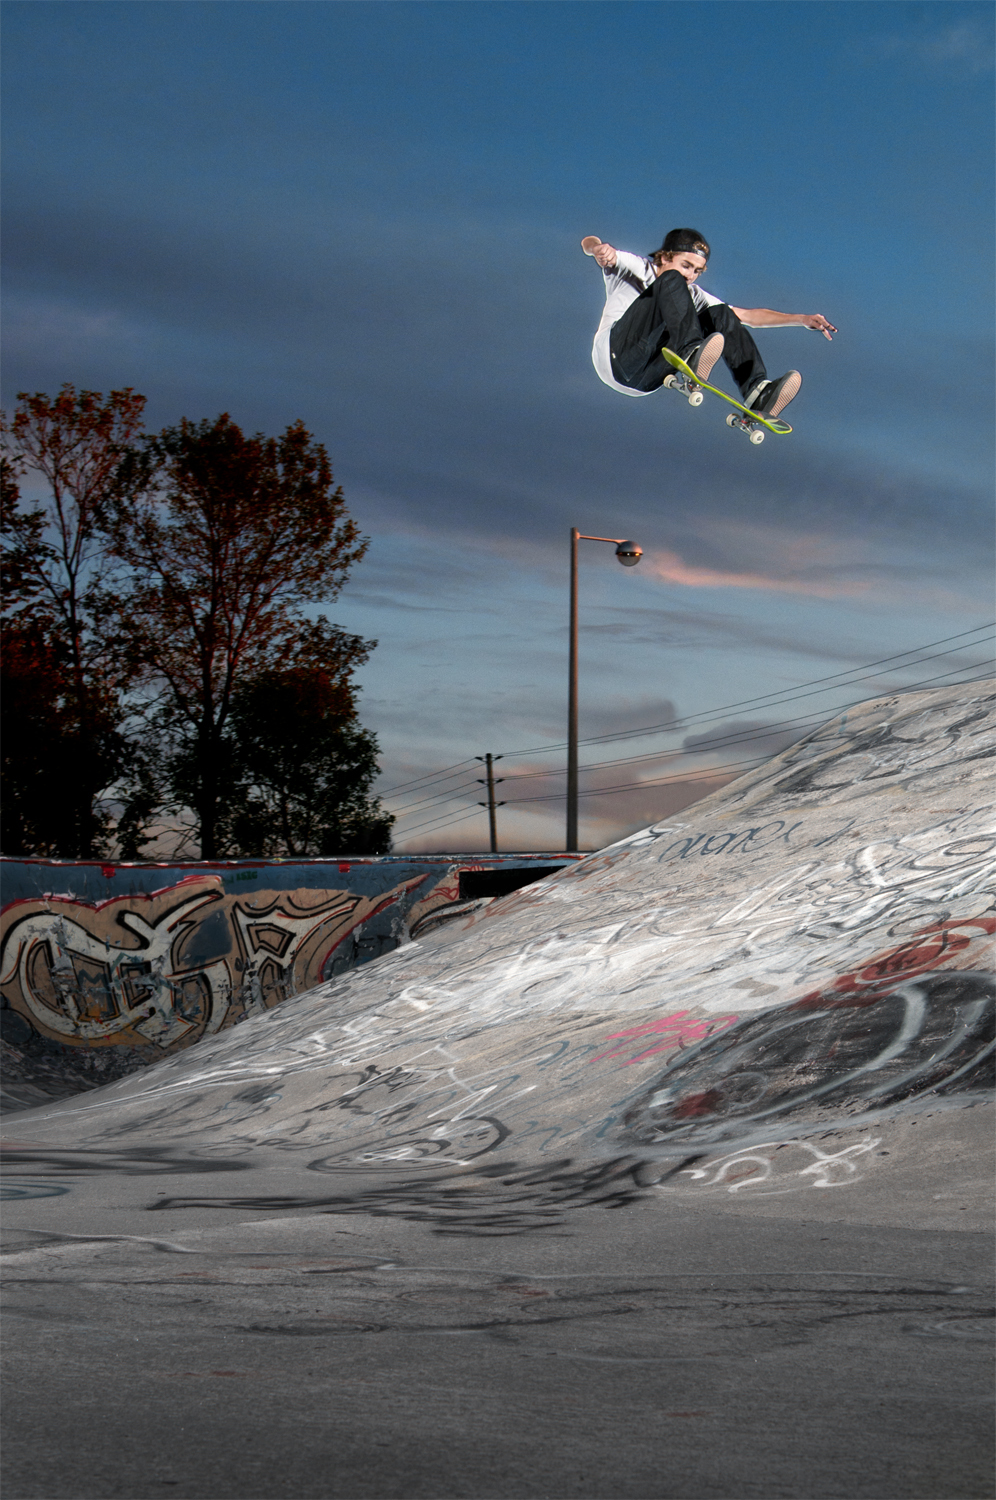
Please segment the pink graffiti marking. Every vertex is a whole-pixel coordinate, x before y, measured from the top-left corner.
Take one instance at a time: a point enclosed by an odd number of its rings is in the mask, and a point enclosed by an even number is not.
[[[609,1035],[605,1040],[609,1041],[626,1038],[643,1038],[664,1033],[663,1040],[629,1058],[626,1065],[631,1065],[660,1052],[683,1047],[701,1041],[734,1025],[739,1018],[734,1014],[709,1018],[692,1017],[690,1011],[684,1010],[661,1019]],[[621,1046],[609,1049],[591,1058],[592,1062],[606,1058],[619,1056],[631,1049],[632,1041]]]

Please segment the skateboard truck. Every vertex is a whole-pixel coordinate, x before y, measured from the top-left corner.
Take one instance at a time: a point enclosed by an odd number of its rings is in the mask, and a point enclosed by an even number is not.
[[[727,414],[726,421],[727,425],[740,430],[747,434],[751,443],[757,445],[764,441],[765,434],[762,426],[757,422],[746,416],[735,413]]]
[[[665,378],[664,385],[686,397],[690,406],[699,407],[704,402],[704,394],[700,387],[682,373],[676,372]]]

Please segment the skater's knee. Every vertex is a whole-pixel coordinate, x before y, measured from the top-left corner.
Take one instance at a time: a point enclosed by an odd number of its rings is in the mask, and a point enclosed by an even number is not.
[[[707,311],[709,319],[720,332],[731,328],[743,326],[740,319],[729,304],[717,304],[709,307]]]

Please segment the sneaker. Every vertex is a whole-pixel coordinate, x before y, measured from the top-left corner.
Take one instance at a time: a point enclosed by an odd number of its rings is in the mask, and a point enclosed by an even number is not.
[[[682,357],[700,381],[707,381],[713,368],[722,355],[725,341],[723,334],[717,332],[710,336],[703,342],[694,344],[690,348],[680,352]]]
[[[800,372],[793,370],[774,381],[766,380],[755,385],[744,398],[744,405],[759,415],[771,420],[778,417],[796,395],[801,387],[802,379]]]

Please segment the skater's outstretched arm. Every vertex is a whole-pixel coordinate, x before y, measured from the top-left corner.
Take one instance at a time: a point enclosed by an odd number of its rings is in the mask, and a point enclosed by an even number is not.
[[[600,243],[590,252],[598,265],[604,270],[614,268],[617,260],[617,250],[607,243]]]
[[[821,332],[830,341],[838,329],[821,314],[792,314],[765,308],[746,309],[733,306],[732,310],[744,325],[751,327],[802,326],[814,331]]]

